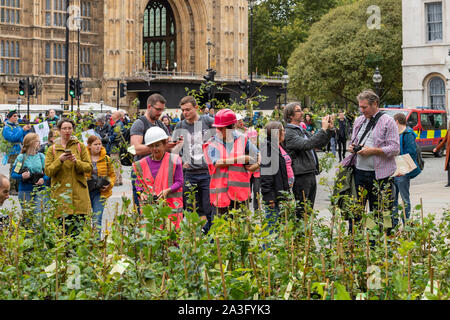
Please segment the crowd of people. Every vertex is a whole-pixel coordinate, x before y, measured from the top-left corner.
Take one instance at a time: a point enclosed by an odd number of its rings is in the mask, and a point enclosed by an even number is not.
[[[265,210],[271,233],[280,217],[280,206],[290,192],[296,200],[296,218],[301,219],[305,213],[305,202],[314,207],[317,190],[316,176],[320,173],[319,160],[316,150],[330,148],[335,154],[336,144],[341,165],[353,167],[356,190],[367,190],[362,203],[369,202],[370,211],[377,208],[378,190],[375,185],[387,185],[392,196],[392,229],[399,223],[396,214],[399,194],[406,205],[406,219],[410,214],[409,181],[420,173],[420,168],[404,176],[391,177],[396,170],[395,155],[409,153],[416,162],[415,133],[406,126],[404,115],[398,114],[393,118],[379,111],[379,98],[372,90],[366,90],[357,96],[361,114],[352,125],[342,110],[337,115],[322,116],[318,128],[309,113],[304,111],[300,102],[291,102],[282,109],[276,108],[271,120],[267,122],[263,131],[254,127],[247,117],[230,109],[215,110],[207,108],[202,110],[193,96],[182,97],[180,104],[181,117],[164,114],[167,101],[159,93],[148,97],[146,111],[138,118],[131,120],[122,111],[98,115],[94,120],[95,134],[90,136],[85,144],[73,135],[77,122],[69,118],[58,119],[52,111],[46,119],[53,126],[47,144],[41,146],[39,136],[32,132],[30,125],[19,126],[17,112],[10,111],[3,132],[4,139],[11,143],[11,149],[7,155],[10,166],[10,179],[0,175],[0,206],[8,196],[5,188],[13,190],[16,182],[19,199],[22,204],[32,202],[36,204],[34,213],[38,214],[43,210],[48,199],[40,198],[36,191],[52,186],[51,198],[60,201],[64,212],[74,219],[81,219],[92,211],[97,228],[102,229],[102,216],[107,199],[111,196],[113,187],[123,184],[121,163],[125,153],[133,154],[130,194],[138,211],[144,205],[163,199],[174,210],[169,217],[175,228],[179,228],[183,217],[183,210],[196,210],[204,222],[203,233],[208,234],[216,215],[228,215],[231,210],[253,202],[253,208]],[[353,223],[360,223],[357,217],[349,221],[351,230]],[[195,196],[195,203],[189,195],[192,191]]]

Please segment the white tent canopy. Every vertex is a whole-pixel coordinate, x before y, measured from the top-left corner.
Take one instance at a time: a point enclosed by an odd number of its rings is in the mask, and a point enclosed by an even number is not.
[[[80,105],[80,113],[91,112],[97,114],[101,112],[105,113],[108,111],[113,112],[117,110],[117,108],[106,105],[101,106],[99,103],[84,103]],[[61,105],[30,105],[30,115],[31,121],[41,113],[45,117],[46,112],[51,109],[62,111]],[[17,104],[0,104],[0,113],[4,119],[6,114],[11,110],[15,110],[19,111]],[[21,117],[27,114],[27,104],[20,104],[20,113]],[[74,105],[72,110],[77,111],[78,109],[77,105]],[[125,112],[124,110],[120,109],[120,110]]]

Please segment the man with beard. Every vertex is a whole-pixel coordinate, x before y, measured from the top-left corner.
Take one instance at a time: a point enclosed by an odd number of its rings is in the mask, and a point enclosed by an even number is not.
[[[144,115],[134,122],[130,130],[130,143],[134,148],[134,155],[135,153],[134,161],[138,161],[150,154],[150,150],[144,143],[144,137],[147,130],[153,126],[157,126],[163,129],[169,137],[170,136],[168,128],[159,119],[164,111],[165,110],[166,100],[161,94],[152,94],[147,101],[147,109]],[[133,188],[133,195],[136,205],[138,205],[138,198],[135,185],[136,177],[132,169],[131,174],[131,180]],[[168,146],[169,149],[173,148],[176,144],[169,141]]]

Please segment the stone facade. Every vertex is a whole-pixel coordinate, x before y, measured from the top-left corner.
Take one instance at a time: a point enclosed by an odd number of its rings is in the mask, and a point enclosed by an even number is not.
[[[403,64],[403,103],[406,108],[412,108],[422,106],[449,109],[450,77],[450,1],[422,0],[403,0]]]
[[[247,78],[248,62],[248,0],[70,0],[70,13],[69,26],[74,26],[77,7],[81,8],[82,28],[80,32],[81,62],[80,66],[81,78],[84,82],[84,93],[81,102],[97,102],[103,99],[105,104],[116,105],[117,81],[144,81],[147,73],[144,65],[143,36],[144,11],[149,2],[160,2],[170,6],[175,22],[176,46],[175,50],[176,64],[165,76],[175,78],[179,81],[201,81],[209,64],[217,71],[216,80],[235,80]],[[29,76],[37,82],[39,96],[31,98],[31,104],[57,104],[64,95],[64,81],[65,9],[64,0],[11,0],[1,0],[0,41],[2,45],[0,56],[3,62],[0,72],[0,104],[10,103],[14,104],[18,96],[18,80]],[[77,31],[71,30],[69,36],[70,40],[69,53],[69,77],[78,75]],[[120,107],[127,107],[139,94],[129,90],[127,97],[120,99]],[[5,55],[7,45],[9,51],[18,49],[18,57],[11,57],[11,52]],[[209,47],[205,44],[209,41],[215,45]],[[19,71],[15,66],[19,60]],[[14,65],[14,71],[10,67],[10,63]],[[10,17],[14,13],[14,21]]]

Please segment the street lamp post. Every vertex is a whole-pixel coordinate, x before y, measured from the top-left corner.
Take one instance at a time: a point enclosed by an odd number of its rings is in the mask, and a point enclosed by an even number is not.
[[[18,108],[18,112],[20,118],[20,106],[22,102],[22,99],[19,97],[18,96],[17,102]]]
[[[250,55],[249,59],[250,65],[250,86],[254,85],[253,84],[253,12],[254,0],[248,0],[248,4],[250,9],[250,44],[249,42],[250,50]]]
[[[62,97],[60,100],[60,105],[62,110],[64,111],[64,107],[65,101]]]
[[[104,112],[102,111],[104,102],[102,98],[100,101],[101,113]]]
[[[380,97],[381,91],[380,84],[382,81],[382,76],[379,71],[379,69],[377,66],[376,69],[372,79],[375,85],[375,89],[378,96]]]
[[[77,57],[77,71],[78,83],[80,83],[80,51],[81,53],[80,46],[80,34],[81,24],[82,18],[79,16],[75,18],[77,21],[77,47],[78,45],[77,52],[78,50]],[[80,111],[80,95],[77,91],[77,111]]]
[[[287,101],[287,86],[289,82],[289,77],[288,73],[286,69],[284,69],[283,75],[282,77],[284,81],[284,87],[285,99],[284,104],[286,107]]]

